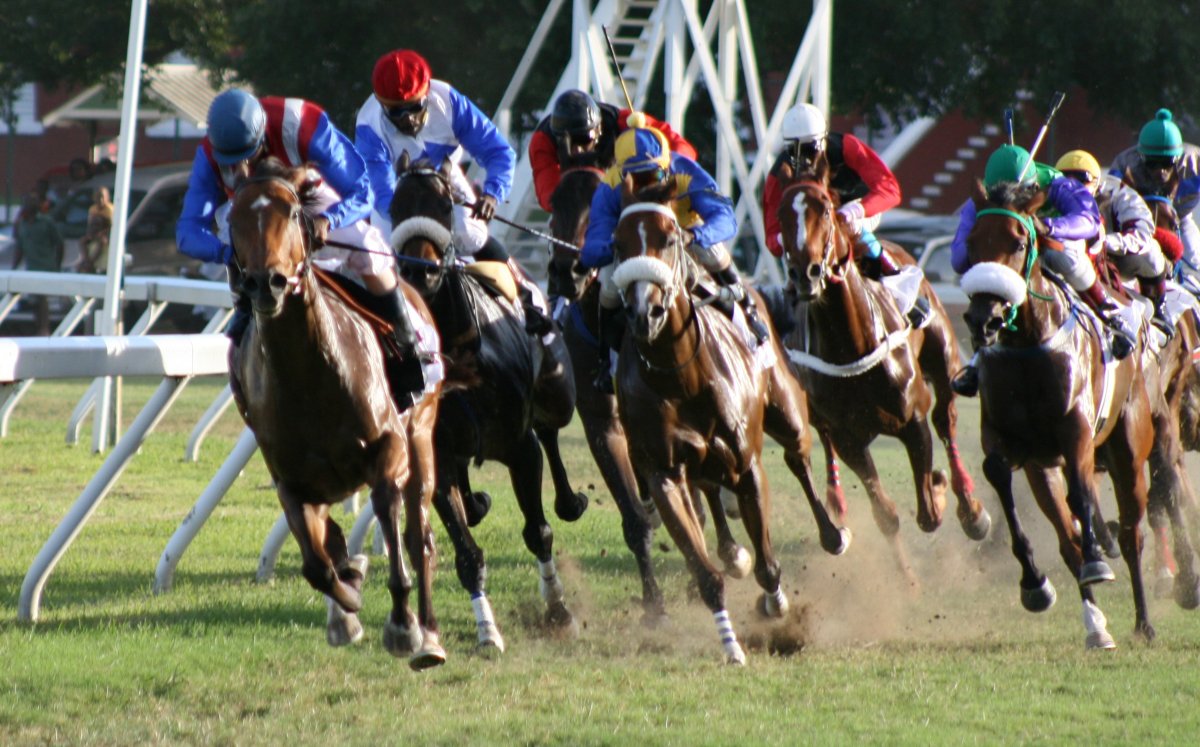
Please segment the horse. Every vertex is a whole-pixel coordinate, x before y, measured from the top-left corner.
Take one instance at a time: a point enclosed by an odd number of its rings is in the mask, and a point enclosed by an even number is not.
[[[1066,286],[1052,281],[1036,260],[1038,246],[1032,218],[1047,198],[1044,189],[1000,183],[988,191],[977,181],[972,194],[978,217],[966,240],[971,267],[961,281],[970,301],[965,317],[979,356],[983,473],[999,494],[1011,536],[1013,553],[1021,566],[1021,604],[1032,613],[1047,610],[1056,600],[1055,588],[1035,564],[1032,547],[1016,514],[1011,472],[1022,467],[1040,509],[1056,530],[1061,556],[1078,581],[1088,650],[1116,648],[1103,613],[1096,604],[1093,585],[1116,578],[1100,553],[1093,526],[1096,464],[1101,461],[1112,479],[1119,513],[1118,542],[1129,571],[1135,609],[1135,636],[1152,641],[1155,633],[1148,616],[1140,562],[1142,545],[1140,525],[1148,502],[1145,468],[1154,436],[1150,403],[1137,354],[1118,361],[1105,348],[1102,325],[1070,300]]]
[[[1197,354],[1200,350],[1200,326],[1196,311],[1192,309],[1183,313],[1177,322],[1174,337],[1156,346],[1147,346],[1145,365],[1157,374],[1156,381],[1147,382],[1151,392],[1155,393],[1155,445],[1150,456],[1150,481],[1148,517],[1156,547],[1155,559],[1157,566],[1155,592],[1157,596],[1173,595],[1179,605],[1192,610],[1200,603],[1199,581],[1193,567],[1192,549],[1184,509],[1188,512],[1193,523],[1198,519],[1197,500],[1183,461],[1183,451],[1200,451],[1200,373],[1197,369]],[[1162,184],[1140,184],[1128,170],[1123,180],[1141,194],[1151,214],[1158,237],[1164,232],[1179,236],[1179,221],[1174,206],[1174,197],[1179,181],[1177,172]],[[1172,531],[1171,539],[1167,534],[1168,521]],[[1172,540],[1180,558],[1172,551]]]
[[[443,353],[448,362],[445,390],[434,437],[439,460],[434,504],[456,549],[456,570],[461,584],[470,593],[478,625],[478,643],[482,653],[502,653],[505,646],[485,591],[486,563],[468,527],[474,523],[464,500],[472,495],[467,477],[469,461],[495,460],[506,466],[525,522],[522,534],[526,547],[539,561],[541,595],[547,606],[546,621],[555,629],[570,633],[576,629],[552,555],[553,533],[546,520],[541,503],[542,444],[556,443],[558,428],[570,421],[574,407],[573,375],[562,342],[547,347],[527,333],[518,307],[513,279],[506,266],[491,282],[505,287],[502,294],[489,293],[478,270],[498,262],[481,262],[465,266],[457,262],[450,224],[455,197],[450,180],[452,164],[446,159],[438,169],[425,159],[411,162],[405,153],[396,163],[397,184],[389,212],[394,228],[391,239],[402,273],[429,304],[443,343]],[[556,483],[555,513],[568,522],[579,518],[586,506],[586,497],[572,492],[556,448],[547,449]]]
[[[361,590],[367,567],[367,556],[348,557],[346,539],[328,510],[367,484],[387,549],[392,610],[384,626],[384,647],[395,656],[409,655],[413,670],[436,666],[445,661],[431,599],[433,539],[427,516],[434,485],[434,450],[431,434],[438,410],[438,388],[401,413],[392,399],[376,329],[336,293],[313,265],[314,237],[303,210],[310,186],[304,169],[289,169],[269,158],[235,191],[230,216],[235,286],[252,301],[254,319],[229,355],[230,384],[241,416],[255,435],[289,525],[301,551],[303,577],[328,599],[327,641],[335,646],[358,642],[364,633],[356,613],[363,607]],[[404,546],[417,579],[418,615],[409,610],[408,598],[412,583],[400,560],[401,515]],[[405,285],[404,296],[431,330],[432,316],[420,297]]]
[[[898,510],[882,486],[868,447],[880,434],[898,438],[906,448],[916,489],[918,527],[930,533],[940,526],[945,505],[946,474],[932,469],[933,452],[927,416],[932,408],[933,424],[945,448],[953,476],[951,483],[958,501],[957,516],[966,535],[980,541],[988,534],[992,518],[973,494],[973,481],[958,453],[956,439],[957,413],[950,381],[960,367],[957,339],[947,314],[927,282],[922,277],[919,291],[930,305],[929,324],[914,329],[883,285],[864,279],[853,260],[853,241],[836,218],[837,198],[827,185],[828,165],[821,160],[812,174],[795,175],[786,163],[781,171],[782,193],[779,216],[790,284],[794,290],[796,327],[787,338],[791,367],[808,394],[810,411],[831,465],[835,454],[841,456],[861,480],[871,500],[876,524],[891,542],[902,572],[916,584],[900,543]],[[937,398],[931,403],[931,386]]]
[[[603,178],[603,171],[593,167],[566,168],[551,198],[550,231],[561,243],[553,245],[548,277],[548,292],[552,299],[562,299],[558,314],[576,378],[576,408],[582,422],[589,449],[620,512],[624,538],[635,559],[642,580],[644,621],[653,626],[666,615],[662,594],[654,574],[651,553],[655,522],[659,517],[645,490],[640,486],[630,461],[625,435],[618,416],[616,396],[599,391],[591,382],[609,365],[607,347],[600,342],[599,313],[599,284],[596,271],[580,268],[578,247],[583,246],[593,195]],[[723,561],[726,573],[735,578],[744,578],[751,571],[749,554],[733,538],[725,512],[716,495],[706,494],[718,537],[718,557]],[[577,246],[573,252],[562,244]]]
[[[764,431],[784,448],[786,463],[801,484],[816,519],[822,548],[839,555],[849,546],[850,533],[834,525],[812,487],[809,458],[811,441],[803,390],[785,368],[772,363],[784,354],[773,328],[765,347],[753,349],[749,331],[740,329],[720,311],[693,298],[682,231],[670,206],[677,188],[674,178],[635,193],[631,177],[621,185],[622,211],[612,244],[618,265],[611,279],[621,291],[630,321],[615,371],[619,416],[627,437],[632,464],[652,497],[665,527],[685,558],[704,603],[713,614],[727,663],[745,664],[745,657],[725,608],[723,577],[709,560],[690,491],[693,484],[712,489],[722,485],[736,494],[739,514],[755,550],[754,575],[763,592],[757,603],[760,614],[781,618],[789,609],[769,534],[769,491],[761,457]]]

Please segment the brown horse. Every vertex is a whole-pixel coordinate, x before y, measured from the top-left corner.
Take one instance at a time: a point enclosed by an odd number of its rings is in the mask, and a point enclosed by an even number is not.
[[[835,555],[845,551],[850,539],[849,531],[835,527],[813,489],[809,460],[811,442],[803,391],[783,367],[772,364],[784,354],[774,333],[762,349],[752,349],[745,335],[722,312],[693,298],[681,229],[668,202],[675,197],[675,179],[635,194],[631,179],[622,184],[623,211],[612,244],[619,264],[612,279],[623,295],[631,326],[619,356],[616,377],[620,418],[627,435],[632,463],[653,499],[667,529],[684,556],[697,583],[700,596],[713,615],[729,663],[746,662],[725,608],[723,577],[709,560],[691,492],[692,485],[710,488],[725,487],[736,493],[739,513],[755,550],[754,575],[764,593],[757,606],[767,616],[784,616],[788,603],[780,583],[780,568],[772,549],[769,531],[769,490],[761,459],[764,431],[785,449],[785,461],[802,486],[817,521],[822,548]]]
[[[445,391],[434,436],[438,457],[438,480],[434,503],[455,547],[458,579],[471,596],[478,626],[479,646],[483,652],[503,652],[504,644],[485,592],[486,566],[483,553],[472,536],[466,500],[472,495],[467,477],[470,461],[497,460],[506,466],[525,522],[522,534],[526,547],[538,559],[541,595],[547,606],[547,623],[572,633],[577,625],[567,606],[553,555],[553,534],[542,508],[542,445],[546,445],[555,478],[557,516],[570,522],[580,517],[586,505],[586,497],[572,492],[557,452],[557,430],[573,416],[574,394],[571,365],[560,340],[548,346],[527,334],[506,267],[496,261],[464,266],[456,260],[450,224],[455,197],[451,188],[449,160],[436,169],[426,161],[410,162],[405,154],[396,165],[398,180],[389,212],[393,225],[392,244],[402,271],[429,305],[443,342],[443,353],[448,362]],[[501,265],[497,286],[508,284],[508,294],[489,292],[477,270],[488,265]]]
[[[1140,525],[1148,503],[1145,467],[1154,436],[1150,403],[1142,375],[1140,355],[1114,361],[1099,325],[1069,300],[1065,287],[1048,279],[1036,259],[1036,232],[1031,218],[1046,200],[1046,192],[1035,187],[1000,184],[987,191],[977,182],[973,196],[978,218],[966,241],[971,267],[961,282],[970,299],[966,319],[979,355],[981,430],[985,475],[1000,496],[1012,538],[1012,550],[1022,567],[1021,600],[1026,609],[1035,612],[1050,608],[1056,597],[1053,586],[1035,565],[1032,548],[1017,516],[1012,486],[1012,470],[1023,467],[1037,503],[1055,529],[1062,557],[1079,582],[1087,648],[1112,648],[1116,645],[1095,602],[1092,584],[1116,578],[1101,556],[1093,527],[1096,462],[1101,460],[1112,478],[1119,514],[1119,543],[1129,571],[1136,614],[1134,633],[1148,640],[1155,634],[1148,618],[1140,561],[1142,545]]]
[[[562,306],[558,314],[576,378],[576,405],[592,455],[621,514],[624,538],[636,561],[643,585],[642,604],[647,624],[652,624],[665,615],[664,600],[654,575],[651,553],[655,524],[661,521],[646,491],[640,487],[629,458],[625,434],[618,417],[616,396],[602,392],[592,385],[600,370],[609,366],[607,347],[600,342],[599,313],[599,284],[596,271],[581,268],[578,252],[555,244],[548,275],[548,294]],[[593,196],[604,174],[600,169],[581,167],[565,170],[551,198],[550,229],[554,238],[580,248],[583,244]],[[736,578],[746,577],[752,568],[749,554],[734,539],[718,496],[705,492],[718,537],[718,557],[723,561],[726,574]]]
[[[394,605],[384,627],[384,646],[396,656],[410,654],[410,666],[418,670],[445,662],[431,599],[433,536],[426,517],[434,487],[434,454],[431,434],[439,403],[435,392],[401,414],[393,403],[376,330],[320,281],[310,261],[314,238],[304,219],[305,169],[287,169],[271,158],[239,188],[233,200],[230,221],[236,280],[253,305],[254,320],[230,355],[231,385],[241,414],[253,432],[273,480],[291,530],[301,548],[303,577],[329,600],[328,640],[332,646],[359,641],[363,631],[356,614],[362,606],[361,588],[366,570],[366,556],[348,557],[346,540],[328,509],[367,484],[389,553],[389,587]],[[404,547],[417,577],[419,612],[415,617],[407,605],[411,582],[401,563],[400,544],[402,513]],[[427,324],[432,322],[429,311],[416,293],[405,287],[405,296]]]
[[[907,450],[917,495],[917,524],[928,533],[940,527],[945,503],[946,474],[932,469],[933,451],[927,417],[932,405],[933,424],[945,448],[953,474],[952,485],[958,500],[957,515],[966,534],[975,541],[985,538],[992,522],[984,506],[972,497],[973,483],[958,453],[956,441],[957,411],[949,382],[960,367],[958,345],[951,322],[928,283],[921,279],[920,294],[928,300],[932,312],[928,326],[913,328],[883,285],[863,279],[853,259],[853,242],[835,216],[839,202],[827,184],[827,165],[821,161],[815,174],[795,177],[785,164],[781,175],[784,186],[779,212],[789,277],[797,298],[796,311],[797,326],[788,339],[792,368],[807,390],[813,421],[831,460],[835,452],[852,468],[868,491],[877,525],[892,543],[902,570],[911,577],[899,538],[899,519],[895,505],[883,488],[868,447],[880,434],[899,438]]]

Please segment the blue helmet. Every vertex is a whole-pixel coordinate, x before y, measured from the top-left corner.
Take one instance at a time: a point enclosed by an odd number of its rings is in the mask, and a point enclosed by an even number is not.
[[[208,133],[215,160],[221,165],[232,165],[250,158],[258,149],[263,141],[266,127],[266,114],[258,99],[244,90],[234,88],[224,91],[213,99],[207,115]]]

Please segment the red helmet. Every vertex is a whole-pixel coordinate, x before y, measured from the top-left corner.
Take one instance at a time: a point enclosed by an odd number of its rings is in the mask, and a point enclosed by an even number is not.
[[[405,101],[423,96],[428,91],[431,74],[427,61],[417,52],[410,50],[395,50],[382,55],[375,64],[372,76],[372,82],[374,93],[378,98],[393,101]]]

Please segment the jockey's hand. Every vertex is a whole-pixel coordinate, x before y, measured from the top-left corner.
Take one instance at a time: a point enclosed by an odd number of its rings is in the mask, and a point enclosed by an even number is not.
[[[497,201],[495,197],[491,195],[485,194],[477,200],[474,206],[473,217],[482,220],[486,222],[491,220],[495,214],[497,205]]]
[[[1037,215],[1031,216],[1031,221],[1037,236],[1042,237],[1050,237],[1050,231],[1048,225]]]
[[[684,246],[690,246],[694,241],[694,234],[689,230],[685,228],[680,228],[679,231],[680,240]]]
[[[313,236],[314,250],[323,247],[328,239],[330,231],[330,220],[324,215],[313,218]]]

